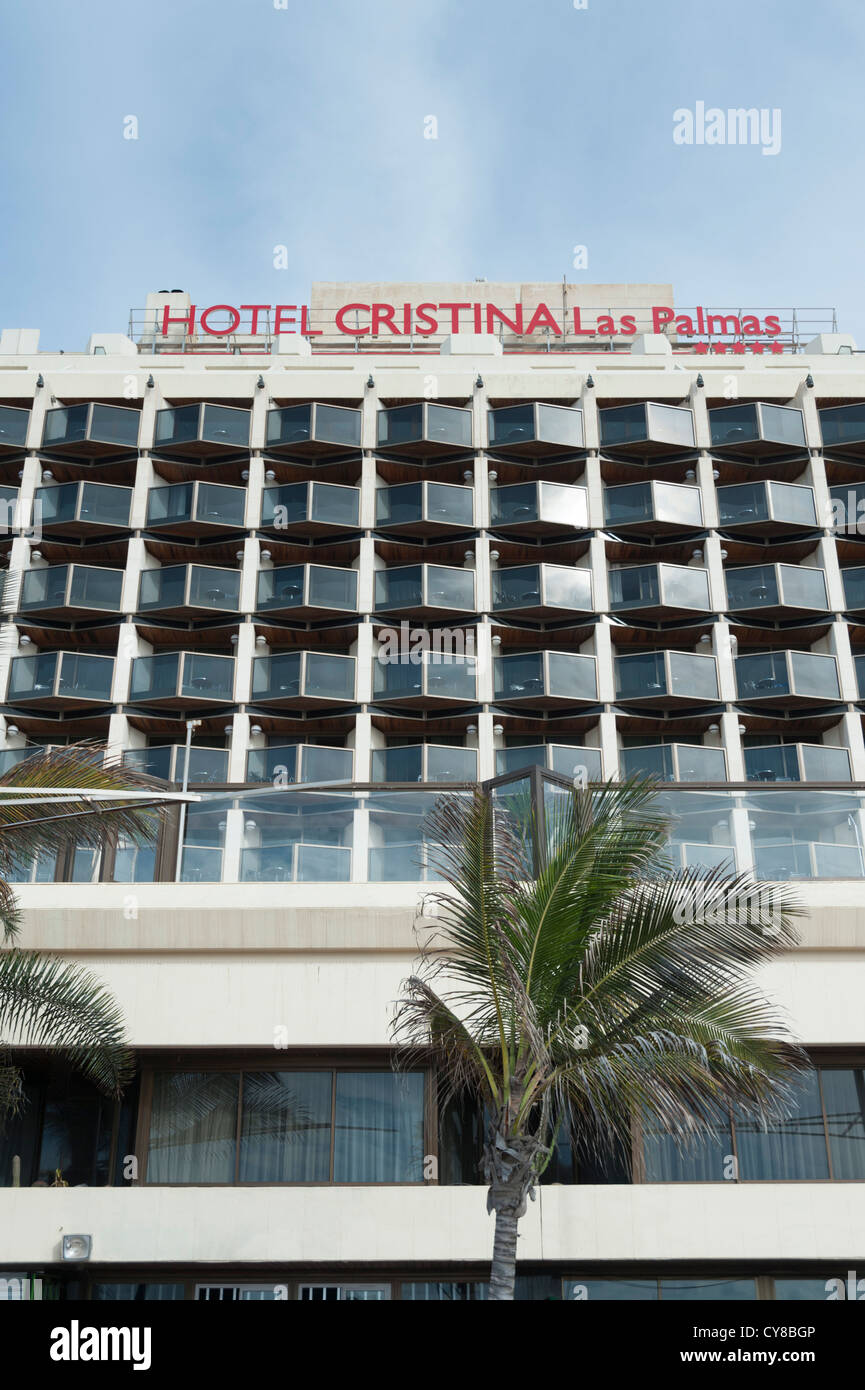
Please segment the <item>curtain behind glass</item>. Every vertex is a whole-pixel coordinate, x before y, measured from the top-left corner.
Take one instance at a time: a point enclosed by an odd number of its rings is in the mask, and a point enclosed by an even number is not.
[[[785,1180],[824,1179],[829,1177],[828,1161],[817,1072],[813,1071],[794,1095],[792,1114],[786,1120],[773,1122],[766,1132],[754,1121],[735,1117],[740,1180]]]
[[[836,1180],[853,1180],[865,1178],[865,1069],[835,1069],[821,1069],[821,1078],[832,1159],[833,1175]]]
[[[333,1073],[325,1072],[244,1072],[239,1176],[241,1182],[325,1182],[329,1180],[330,1163],[331,1112]]]
[[[232,1183],[235,1175],[237,1109],[239,1076],[235,1073],[158,1073],[154,1076],[153,1097],[146,1180],[150,1183]]]
[[[424,1073],[345,1072],[337,1075],[336,1086],[334,1150],[334,1181],[353,1183],[378,1182],[419,1182],[423,1180],[423,1125]]]
[[[725,1160],[733,1154],[732,1136],[729,1128],[714,1131],[683,1151],[679,1150],[671,1136],[663,1132],[649,1132],[645,1134],[643,1147],[646,1182],[697,1182],[722,1181],[725,1177]]]

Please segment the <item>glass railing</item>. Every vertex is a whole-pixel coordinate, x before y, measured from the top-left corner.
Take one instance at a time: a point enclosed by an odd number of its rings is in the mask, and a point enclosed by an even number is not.
[[[302,482],[263,489],[261,527],[281,531],[301,527],[311,529],[333,527],[357,528],[359,524],[360,491],[357,487],[316,482]]]
[[[547,564],[496,569],[492,574],[492,611],[522,611],[528,615],[535,611],[551,609],[591,612],[594,603],[591,570]]]
[[[492,409],[488,413],[489,447],[496,450],[511,449],[518,453],[521,448],[528,452],[557,452],[570,449],[581,450],[584,446],[583,417],[580,408],[553,405],[537,402],[527,403]]]
[[[375,610],[379,612],[388,611],[434,609],[469,612],[475,612],[475,576],[472,570],[433,565],[415,565],[377,571],[375,575]]]
[[[510,654],[494,658],[494,698],[499,701],[517,701],[534,702],[552,699],[563,701],[597,701],[597,679],[595,659],[591,656],[557,651],[542,651]]]
[[[240,585],[240,571],[199,565],[179,565],[141,571],[139,588],[138,612],[195,609],[223,612],[237,612],[239,607]]]
[[[750,402],[715,408],[708,411],[712,447],[728,449],[742,449],[747,452],[782,452],[786,450],[804,448],[806,444],[803,413],[796,408],[757,402]]]
[[[622,748],[619,753],[619,762],[622,776],[626,778],[635,777],[652,777],[668,782],[723,782],[727,779],[726,758],[724,749],[676,742],[664,744],[652,744]]]
[[[719,522],[722,527],[738,527],[761,525],[770,527],[809,528],[817,525],[816,508],[813,489],[806,486],[774,482],[757,482],[718,487],[716,492],[719,512]]]
[[[828,611],[828,602],[825,575],[823,570],[795,565],[780,564],[776,565],[753,566],[725,570],[728,611],[756,612],[780,608],[820,612]]]
[[[4,775],[26,759],[41,753],[43,749],[29,745],[19,748],[8,748],[0,750],[0,776]]]
[[[78,524],[114,528],[128,528],[133,490],[129,487],[81,482],[75,482],[49,487],[40,487],[35,490],[36,515],[44,530]]]
[[[845,605],[848,610],[853,611],[865,609],[865,567],[854,567],[840,570],[844,587]]]
[[[183,784],[187,757],[186,745],[157,745],[126,750],[123,756],[124,765],[142,773],[167,781]],[[229,751],[224,748],[193,746],[189,749],[189,785],[223,784],[228,781]]]
[[[355,673],[356,661],[355,657],[308,651],[294,651],[253,658],[253,665],[251,697],[253,701],[353,701],[355,696]]]
[[[546,482],[530,482],[490,488],[491,525],[495,527],[517,527],[541,530],[548,528],[584,530],[588,527],[587,491],[584,487]]]
[[[617,657],[614,662],[616,699],[630,701],[639,700],[716,701],[719,697],[717,667],[714,658],[685,652],[668,651],[664,652],[641,652]]]
[[[10,673],[7,699],[12,703],[43,700],[110,702],[114,665],[114,657],[54,651],[31,656],[13,658],[10,664]]]
[[[25,448],[30,416],[29,409],[4,406],[0,406],[0,450],[15,451]]]
[[[317,565],[295,565],[259,572],[257,591],[257,610],[262,612],[283,610],[310,611],[357,612],[357,570]]]
[[[120,452],[137,450],[141,413],[136,409],[93,403],[46,410],[43,434],[43,447],[57,450],[73,446],[94,445],[99,453],[107,449]]]
[[[232,700],[234,679],[234,658],[188,651],[184,652],[169,652],[133,659],[129,699],[131,703],[151,703],[162,700],[215,701],[223,702]]]
[[[120,612],[124,571],[80,565],[44,566],[26,571],[23,577],[18,607],[22,611],[36,611],[72,609],[95,610],[102,612]]]
[[[392,449],[427,445],[434,449],[463,450],[472,448],[472,412],[466,409],[429,403],[416,403],[408,405],[379,410],[377,417],[377,447]]]
[[[438,745],[429,743],[391,747],[373,750],[371,764],[371,781],[385,783],[422,782],[471,782],[477,779],[477,750],[459,746]]]
[[[512,746],[496,750],[496,776],[517,772],[532,766],[544,767],[570,779],[577,778],[582,781],[598,781],[603,779],[601,749],[579,745],[547,743]]]
[[[860,699],[865,699],[865,655],[861,655],[854,656],[854,662],[856,673],[858,694]]]
[[[829,782],[849,782],[852,776],[849,753],[845,748],[821,744],[788,743],[782,744],[752,745],[744,749],[746,776],[749,781],[772,782],[795,782],[806,781]]]
[[[824,448],[859,446],[865,444],[865,403],[855,403],[818,410],[821,427]]]
[[[373,669],[374,681],[374,698],[383,701],[413,701],[436,699],[473,703],[476,698],[476,664],[474,659],[427,653],[424,660],[415,663],[409,660],[394,662],[375,661]]]
[[[287,744],[249,750],[247,757],[246,777],[249,782],[267,783],[276,786],[292,783],[333,782],[352,781],[354,756],[353,749],[305,744]]]
[[[334,789],[279,785],[226,797],[222,792],[200,793],[203,799],[189,808],[182,869],[184,881],[217,882],[224,869],[227,880],[268,882],[365,880],[415,883],[434,877],[433,848],[426,841],[429,813],[442,789],[430,786],[402,790]],[[865,821],[865,788],[823,790],[787,786],[691,789],[683,785],[658,792],[658,808],[671,819],[670,851],[677,865],[755,872],[766,880],[848,878],[865,878],[861,829]],[[533,807],[531,781],[518,773],[493,789],[497,812],[523,823]],[[561,778],[541,768],[543,813],[549,817],[573,780],[570,768]],[[243,847],[238,860],[224,853],[226,825],[235,816]],[[566,756],[576,764],[586,750],[569,747]],[[526,758],[531,749],[499,750]]]
[[[605,488],[605,523],[611,527],[638,526],[662,529],[682,528],[691,530],[703,528],[702,502],[699,488],[653,481]]]
[[[0,534],[8,534],[20,527],[22,518],[19,509],[19,499],[20,489],[14,486],[0,485]],[[36,508],[33,519],[36,527],[41,524],[41,514]]]
[[[689,408],[651,403],[636,403],[623,406],[600,409],[599,414],[601,448],[606,448],[649,445],[666,449],[693,449],[695,445],[694,421],[693,414]]]
[[[609,570],[610,607],[612,612],[659,608],[706,612],[711,610],[708,573],[705,569],[663,563],[656,565],[645,565]]]
[[[249,446],[250,414],[249,409],[209,404],[197,404],[157,410],[154,447],[158,449],[183,448],[184,452],[204,454],[221,450],[244,450]]]
[[[297,449],[304,452],[323,452],[359,449],[361,444],[361,410],[313,402],[268,410],[266,426],[266,449],[270,452]]]
[[[195,523],[203,527],[215,526],[240,529],[244,528],[246,492],[244,488],[198,482],[152,487],[148,493],[147,512],[147,525],[156,527]]]
[[[840,700],[840,689],[837,662],[833,656],[813,654],[809,652],[777,651],[743,655],[735,659],[738,698],[744,701],[772,699],[794,696],[807,700]]]
[[[379,488],[376,492],[376,526],[382,530],[422,528],[432,531],[440,527],[448,527],[471,531],[474,524],[474,493],[471,487],[429,482],[419,482]]]

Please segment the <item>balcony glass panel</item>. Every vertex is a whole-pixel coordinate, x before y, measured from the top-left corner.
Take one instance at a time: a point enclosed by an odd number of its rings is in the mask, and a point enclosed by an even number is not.
[[[543,696],[546,692],[546,677],[544,667],[544,657],[542,652],[511,654],[505,657],[496,658],[494,663],[495,677],[495,699],[529,698],[533,696]]]
[[[221,569],[192,565],[189,569],[189,604],[193,606],[222,609],[236,612],[239,606],[240,582],[240,574],[239,570]]]
[[[417,664],[409,661],[389,662],[376,661],[374,667],[374,695],[382,699],[426,695],[433,697],[473,701],[476,697],[476,668],[475,661],[443,656],[437,661],[434,653],[425,661]]]
[[[692,412],[688,408],[676,407],[649,402],[648,409],[650,438],[661,442],[673,444],[684,447],[693,447],[695,442],[694,424]]]
[[[427,438],[432,441],[436,441],[459,447],[470,448],[472,440],[472,411],[430,404],[427,407]]]
[[[823,698],[840,699],[840,690],[837,664],[834,657],[809,653],[791,652],[791,661],[794,689],[796,694]]]
[[[77,565],[71,566],[52,566],[27,571],[23,579],[19,607],[23,610],[35,610],[54,607],[80,607],[117,612],[120,606],[123,578],[123,571]],[[66,596],[67,582],[69,586],[68,602]]]
[[[39,750],[32,747],[25,747],[21,748],[11,748],[0,750],[0,776],[4,775],[19,763],[27,758],[36,754]]]
[[[767,439],[795,447],[805,446],[805,435],[802,411],[794,408],[777,406],[763,403],[761,407],[764,434]]]
[[[110,701],[114,666],[114,658],[97,656],[52,652],[30,657],[17,657],[12,660],[11,666],[8,698],[43,697],[53,694],[70,698],[103,701]],[[58,665],[60,675],[55,684]]]
[[[46,411],[43,442],[47,446],[73,443],[88,440],[133,449],[137,447],[140,420],[139,411],[130,408],[93,404],[88,430],[88,413],[91,409],[86,403],[74,406],[54,409]]]
[[[182,784],[186,762],[186,745],[162,745],[127,750],[123,756],[124,765],[151,776]],[[228,749],[192,746],[189,752],[189,784],[225,783],[228,779]]]
[[[539,566],[527,566],[493,571],[492,576],[493,609],[504,609],[531,606],[538,606],[542,603],[541,580],[541,572]]]
[[[312,783],[351,780],[353,769],[353,750],[344,748],[323,746],[288,744],[250,750],[247,759],[247,780],[251,782],[267,782],[278,785],[284,782]]]
[[[287,698],[301,695],[312,698],[343,700],[353,700],[355,688],[355,658],[312,652],[305,653],[305,664],[299,651],[255,658],[253,662],[252,699]]]
[[[666,672],[663,653],[640,653],[615,659],[616,691],[616,699],[629,699],[643,695],[661,695],[667,692]]]
[[[471,529],[473,525],[473,489],[453,485],[430,483],[410,483],[391,487],[378,489],[376,495],[376,517],[378,525],[406,525],[426,521]]]
[[[839,485],[830,487],[831,524],[837,530],[857,532],[861,535],[865,530],[865,483],[855,485]]]
[[[427,483],[426,516],[428,520],[472,529],[473,521],[473,489],[438,483]]]
[[[375,576],[375,605],[377,610],[384,609],[427,606],[474,611],[474,571],[460,570],[436,566],[422,566],[418,565],[378,571]]]
[[[151,488],[148,497],[147,520],[148,525],[171,522],[194,521],[243,528],[244,522],[246,493],[244,489],[212,484],[199,483],[196,496],[195,485],[189,483]]]
[[[659,568],[662,586],[663,601],[666,606],[698,609],[707,612],[710,608],[708,573],[704,570],[663,564]]]
[[[615,446],[624,444],[646,442],[648,429],[645,404],[635,404],[622,407],[599,410],[600,440],[602,445]]]
[[[610,447],[651,442],[664,443],[679,447],[694,447],[695,438],[692,412],[688,408],[666,406],[653,403],[636,403],[628,406],[606,408],[599,411],[601,445]]]
[[[716,447],[725,447],[764,440],[800,448],[806,444],[802,412],[795,408],[753,403],[743,403],[736,405],[708,410],[712,445]]]
[[[744,748],[744,757],[746,776],[748,781],[773,782],[800,781],[800,773],[797,746],[793,744],[785,745],[756,745]]]
[[[538,402],[537,409],[537,419],[538,439],[544,442],[579,448],[583,447],[583,425],[582,412],[579,408],[555,406]]]
[[[442,443],[456,447],[471,448],[471,411],[431,404],[417,403],[378,411],[377,420],[377,444],[390,446],[416,443],[424,441]],[[423,417],[426,410],[426,425]]]
[[[18,520],[17,516],[19,492],[19,488],[11,486],[0,485],[0,526],[3,532],[7,533],[14,529]],[[39,521],[38,511],[35,518],[37,525]],[[39,494],[37,489],[37,499]]]
[[[29,410],[13,407],[0,407],[0,446],[7,448],[24,448],[30,416]]]
[[[583,529],[588,525],[587,493],[585,488],[577,486],[542,482],[538,485],[540,493],[540,520],[553,521],[560,525]]]
[[[221,699],[230,701],[233,693],[234,665],[234,658],[187,652],[184,661],[181,694],[193,698]]]
[[[807,527],[816,525],[816,508],[813,490],[809,487],[770,481],[768,487],[775,519]]]
[[[475,581],[473,571],[454,569],[431,565],[426,567],[427,604],[437,607],[461,609],[470,612],[474,610]]]
[[[782,602],[778,577],[774,566],[758,566],[725,571],[728,606],[730,610],[758,608],[762,606],[774,607]]]
[[[635,777],[651,777],[670,782],[675,780],[675,765],[672,745],[659,744],[625,748],[621,749],[619,755],[622,776],[626,778]]]
[[[841,569],[846,607],[851,610],[865,609],[865,567]]]
[[[374,750],[372,754],[372,781],[385,783],[402,782],[473,782],[477,775],[477,750],[458,746],[426,745],[418,744]],[[424,753],[426,753],[426,768],[424,768]]]
[[[768,520],[770,516],[769,504],[766,486],[762,483],[750,483],[738,485],[717,487],[717,495],[720,525],[746,524]]]
[[[658,568],[654,566],[642,566],[633,568],[609,571],[609,582],[610,604],[612,611],[650,606],[657,606],[662,602]]]
[[[138,607],[139,611],[146,611],[163,607],[180,607],[185,605],[186,585],[186,566],[173,566],[162,569],[143,570],[140,577]]]
[[[253,659],[252,699],[299,696],[302,664],[302,652],[292,652],[256,658]]]
[[[423,484],[419,482],[390,487],[376,489],[376,519],[378,524],[383,525],[411,524],[420,521],[423,515]]]
[[[865,404],[860,403],[824,409],[819,411],[824,447],[842,446],[849,443],[861,443],[865,438]]]
[[[828,604],[825,576],[824,570],[811,567],[788,564],[781,564],[777,567],[780,577],[783,601],[786,606],[818,610],[827,610]]]
[[[856,655],[854,661],[856,672],[858,693],[860,699],[865,699],[865,655]]]
[[[243,449],[248,446],[249,436],[250,414],[248,409],[211,405],[191,405],[157,411],[155,440],[158,446],[194,442],[200,437],[203,441]]]
[[[8,692],[8,698],[12,700],[26,696],[47,696],[53,693],[59,653],[51,652],[32,657],[15,657],[10,664],[10,674]]]
[[[495,526],[532,522],[540,519],[541,506],[538,493],[539,485],[534,482],[503,487],[490,488],[491,523]]]
[[[669,657],[670,679],[670,693],[678,696],[711,700],[718,700],[718,687],[717,668],[713,657],[679,652],[670,652]]]
[[[518,443],[535,441],[535,420],[534,407],[532,402],[520,405],[489,410],[488,414],[490,446],[497,447]]]
[[[585,700],[597,699],[597,689],[595,663],[592,657],[574,653],[550,652],[546,653],[546,669],[543,653],[519,653],[495,659],[495,699],[524,699],[546,695]]]
[[[65,523],[77,520],[104,525],[128,526],[132,495],[132,488],[104,484],[70,483],[35,489],[35,500],[41,511],[42,526],[49,526],[53,523]]]
[[[554,565],[544,565],[542,571],[544,601],[548,606],[583,611],[590,611],[592,607],[592,576],[588,569],[567,568]]]
[[[703,525],[702,504],[699,489],[660,482],[655,482],[655,507],[658,520],[699,529]]]
[[[193,441],[198,437],[199,409],[196,405],[156,410],[155,444],[184,443]]]
[[[315,421],[313,427],[313,408],[311,404],[303,404],[269,411],[267,415],[266,439],[268,445],[303,443],[311,440],[354,448],[361,447],[361,412],[348,407],[336,407],[320,404],[315,406]]]
[[[790,693],[789,677],[787,667],[786,654],[782,652],[766,652],[738,657],[735,662],[738,694],[739,698],[746,700],[763,696]]]
[[[309,605],[340,610],[356,611],[357,603],[357,572],[349,569],[330,568],[316,565],[309,565]]]
[[[310,507],[310,519],[323,524],[357,526],[359,521],[359,489],[352,487],[333,484],[313,483]]]

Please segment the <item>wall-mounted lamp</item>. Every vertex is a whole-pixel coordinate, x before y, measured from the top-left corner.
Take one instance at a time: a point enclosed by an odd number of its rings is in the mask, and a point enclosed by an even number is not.
[[[92,1235],[80,1233],[65,1233],[62,1238],[61,1247],[61,1257],[64,1261],[81,1262],[89,1260],[92,1252]]]

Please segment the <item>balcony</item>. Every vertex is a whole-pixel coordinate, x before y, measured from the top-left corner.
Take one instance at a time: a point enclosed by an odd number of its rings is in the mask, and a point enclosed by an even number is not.
[[[44,566],[26,571],[23,576],[18,608],[21,613],[38,613],[45,617],[54,617],[66,621],[120,611],[124,571],[83,565]]]
[[[663,706],[686,705],[717,702],[719,695],[717,669],[714,657],[670,650],[661,652],[642,652],[620,656],[614,659],[616,694],[616,700]]]
[[[605,488],[605,524],[615,531],[624,532],[632,531],[654,535],[672,534],[680,531],[691,532],[703,529],[703,514],[700,488],[655,481],[648,481]]]
[[[419,618],[475,612],[475,575],[473,570],[434,565],[415,565],[376,571],[375,576],[375,612],[402,614]]]
[[[263,491],[261,528],[276,532],[304,536],[358,529],[360,513],[360,491],[357,487],[308,481],[271,487]]]
[[[25,449],[30,417],[29,409],[4,406],[0,408],[0,455],[15,453]]]
[[[533,482],[490,488],[491,526],[525,535],[539,535],[588,529],[587,491],[583,487],[545,482]]]
[[[168,708],[181,708],[191,703],[198,707],[215,706],[232,702],[233,696],[235,658],[189,651],[159,653],[155,655],[133,659],[129,702]]]
[[[472,450],[472,410],[426,402],[412,404],[379,410],[377,416],[377,451],[384,453],[393,453],[422,458],[462,453]]]
[[[373,750],[371,780],[376,783],[474,782],[477,778],[477,749],[453,745],[437,745],[432,742]]]
[[[245,451],[249,448],[250,418],[249,409],[202,403],[157,410],[156,417],[154,451],[169,453],[179,458],[204,458]]]
[[[528,619],[562,618],[571,613],[593,613],[593,588],[591,571],[587,569],[546,564],[499,569],[492,572],[492,611]]]
[[[781,651],[742,655],[735,659],[738,699],[745,702],[777,705],[781,707],[792,704],[801,705],[828,703],[841,699],[837,661],[833,656],[794,651]]]
[[[7,535],[21,527],[21,518],[19,514],[19,501],[20,489],[14,486],[0,485],[0,532]],[[38,518],[38,511],[35,516]]]
[[[729,454],[754,458],[785,454],[806,449],[806,438],[802,411],[796,408],[752,401],[708,410],[711,441],[711,447]]]
[[[727,569],[725,575],[727,594],[727,611],[740,616],[772,619],[792,619],[828,612],[828,602],[824,570],[789,564],[778,564]]]
[[[246,778],[248,782],[275,785],[340,781],[350,782],[353,775],[354,754],[352,749],[298,743],[249,750],[247,757]]]
[[[305,457],[332,457],[361,449],[361,411],[354,408],[311,402],[271,410],[267,412],[265,449],[267,453]]]
[[[622,777],[653,777],[665,782],[724,782],[727,778],[726,754],[722,748],[674,742],[670,743],[627,747],[620,750],[619,759]]]
[[[280,614],[298,619],[322,619],[357,612],[357,574],[356,570],[319,565],[296,565],[261,571],[258,577],[256,606],[258,612]]]
[[[70,457],[96,458],[117,456],[137,451],[141,413],[136,409],[92,403],[47,410],[45,416],[42,445],[44,449]]]
[[[527,402],[522,404],[492,409],[488,413],[489,448],[507,456],[541,457],[584,450],[583,412],[578,408],[547,404],[539,402]]]
[[[766,782],[850,782],[852,777],[849,753],[846,748],[822,744],[787,743],[748,746],[743,750],[747,781]]]
[[[376,528],[381,531],[422,536],[469,531],[474,528],[474,488],[430,482],[419,482],[379,488],[376,492]]]
[[[47,751],[47,747],[35,747],[30,745],[18,748],[8,748],[0,750],[0,777],[4,775],[21,762],[31,757],[42,754]]]
[[[296,709],[353,701],[355,697],[356,657],[306,651],[291,651],[253,658],[253,667],[251,700],[277,705],[284,704]]]
[[[82,482],[37,488],[35,492],[34,523],[44,531],[59,535],[83,536],[100,532],[128,529],[133,491],[131,487]]]
[[[830,495],[831,525],[836,532],[863,535],[865,531],[865,484],[831,486],[829,490]]]
[[[842,568],[841,573],[845,597],[845,611],[852,613],[865,613],[865,567]]]
[[[512,746],[496,750],[496,775],[500,776],[520,771],[533,766],[540,766],[569,778],[583,777],[587,781],[603,781],[601,750],[597,748],[579,745],[547,743]]]
[[[156,530],[193,537],[216,534],[222,531],[244,530],[246,501],[246,488],[196,482],[153,487],[148,491],[146,525]]]
[[[708,574],[705,569],[664,563],[609,570],[610,612],[633,612],[644,618],[670,619],[711,611]]]
[[[182,745],[159,745],[125,750],[123,757],[124,766],[168,782],[183,784],[186,764],[186,746]],[[193,745],[189,751],[189,785],[224,784],[228,781],[228,769],[229,755],[228,749]]]
[[[580,702],[593,703],[597,701],[597,686],[596,663],[592,656],[556,651],[517,653],[496,657],[494,663],[495,701],[505,703],[517,703],[539,709],[573,705]]]
[[[138,604],[138,613],[158,613],[163,616],[195,619],[217,613],[237,613],[239,609],[240,570],[189,564],[143,570],[140,577]]]
[[[855,455],[865,454],[865,403],[855,403],[818,410],[819,414],[824,450],[838,450]]]
[[[55,708],[83,708],[93,705],[110,703],[114,670],[114,657],[52,651],[30,656],[16,657],[11,660],[7,699],[10,704],[41,705],[49,704]]]
[[[600,409],[599,413],[601,450],[625,457],[672,456],[679,453],[692,451],[696,448],[693,412],[689,408],[648,402]]]
[[[788,532],[806,530],[817,526],[816,506],[813,489],[806,486],[769,481],[717,487],[717,496],[720,527],[735,530],[754,530],[761,536],[779,535]]]
[[[760,791],[753,790],[747,800],[756,876],[765,881],[862,878],[865,873],[860,825],[862,804],[861,796],[841,789],[832,792],[815,790],[768,787]]]
[[[352,804],[347,799],[344,811],[338,797],[334,796],[331,810],[323,797],[319,807],[299,813],[291,810],[280,811],[274,803],[265,804],[263,800],[249,802],[249,813],[244,822],[244,846],[241,853],[240,878],[242,882],[348,882],[351,877],[352,853]]]
[[[374,661],[374,700],[412,707],[422,707],[431,703],[472,704],[476,699],[476,664],[474,658],[454,657],[425,652],[421,661],[402,660],[395,662]]]

